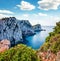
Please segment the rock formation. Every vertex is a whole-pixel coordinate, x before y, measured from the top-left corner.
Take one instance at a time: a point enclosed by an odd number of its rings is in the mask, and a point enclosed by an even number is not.
[[[41,31],[42,29],[41,30],[41,25],[39,24],[35,25],[34,24],[33,28],[35,32]]]
[[[21,20],[19,21],[18,22],[20,27],[21,25],[21,30],[23,35],[26,36],[34,35],[35,33],[33,28],[31,24],[30,24],[28,20]]]
[[[4,18],[1,20],[0,21],[0,40],[6,39],[10,40],[11,44],[16,44],[21,41],[23,41],[22,34],[20,27],[17,22],[16,18],[12,17],[8,18]]]
[[[60,50],[58,53],[57,51],[56,61],[60,61]]]
[[[4,41],[3,39],[0,43],[0,52],[3,52],[9,49],[11,44],[10,45],[10,41],[6,39]]]
[[[4,18],[0,19],[0,40],[4,40],[5,39],[10,40],[11,44],[12,45],[19,44],[17,43],[23,42],[23,36],[28,36],[36,34],[35,33],[35,29],[40,30],[42,30],[40,28],[42,27],[39,25],[35,26],[35,28],[33,28],[33,27],[29,22],[28,20],[18,20],[14,17],[10,17],[8,18]],[[37,27],[38,27],[38,28],[37,29]]]

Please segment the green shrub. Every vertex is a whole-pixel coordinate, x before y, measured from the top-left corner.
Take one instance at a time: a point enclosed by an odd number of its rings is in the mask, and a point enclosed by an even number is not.
[[[47,37],[45,42],[40,49],[42,51],[47,51],[49,49],[54,53],[56,54],[59,50],[60,52],[60,22],[56,23],[56,27],[55,25],[53,32],[50,32],[48,37]]]
[[[0,61],[39,61],[39,60],[36,54],[36,51],[32,49],[29,47],[28,47],[25,45],[19,44],[21,45],[18,45],[9,49],[9,50],[3,53],[0,53]]]

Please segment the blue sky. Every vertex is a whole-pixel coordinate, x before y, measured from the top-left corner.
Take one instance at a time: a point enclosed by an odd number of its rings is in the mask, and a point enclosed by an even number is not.
[[[60,17],[59,19],[60,15],[60,0],[1,0],[0,3],[0,18],[6,17],[10,17],[11,16],[12,17],[13,16],[17,18],[18,19],[23,20],[21,19],[25,20],[29,20],[30,21],[32,25],[34,25],[38,23],[42,25],[53,26],[54,26],[56,22],[60,21]]]

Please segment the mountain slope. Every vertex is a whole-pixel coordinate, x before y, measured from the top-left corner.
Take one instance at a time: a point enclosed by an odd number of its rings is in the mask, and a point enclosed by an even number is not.
[[[45,42],[40,49],[40,51],[47,51],[49,49],[54,53],[56,54],[59,50],[60,52],[60,22],[56,23],[56,26],[54,27],[54,31],[48,34],[50,35],[47,37]]]
[[[36,51],[34,50],[29,47],[28,47],[25,45],[19,44],[21,45],[18,45],[9,49],[10,50],[3,52],[5,53],[0,53],[0,61],[40,61],[37,56],[36,53]]]

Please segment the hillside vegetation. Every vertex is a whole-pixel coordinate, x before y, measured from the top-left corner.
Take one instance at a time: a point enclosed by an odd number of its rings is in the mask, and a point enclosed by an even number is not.
[[[57,25],[55,26],[53,32],[49,33],[49,36],[47,37],[45,42],[40,49],[40,51],[43,51],[41,52],[46,51],[49,49],[54,53],[56,54],[59,50],[60,52],[60,22],[59,22],[55,24]]]
[[[0,61],[41,61],[37,58],[36,51],[32,49],[31,48],[26,46],[26,45],[21,44],[19,45],[18,45],[14,47],[11,48],[3,53],[0,53]]]

